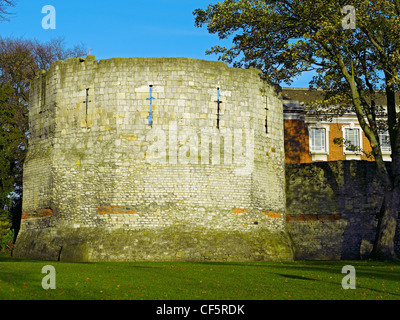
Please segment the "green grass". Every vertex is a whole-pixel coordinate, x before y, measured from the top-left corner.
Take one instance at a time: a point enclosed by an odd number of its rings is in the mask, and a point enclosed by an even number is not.
[[[353,300],[363,299],[374,300],[400,300],[400,262],[343,261],[306,261],[284,262],[112,262],[78,263],[52,262],[15,259],[1,257],[0,262],[0,299],[14,300],[49,299],[57,300],[62,299],[75,300],[92,299],[97,300],[104,299],[115,300],[119,299],[146,300],[191,300],[195,299],[208,300],[291,300],[312,300],[316,299]],[[41,272],[44,265],[53,265],[56,271],[56,289],[43,290],[41,283],[44,276]],[[356,289],[343,289],[341,284],[344,276],[341,272],[343,265],[353,265],[356,270]]]

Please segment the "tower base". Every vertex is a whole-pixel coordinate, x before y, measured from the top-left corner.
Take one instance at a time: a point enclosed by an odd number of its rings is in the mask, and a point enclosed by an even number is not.
[[[154,260],[177,261],[261,261],[265,260],[276,261],[293,260],[293,251],[291,241],[286,231],[273,231],[259,228],[251,231],[233,231],[192,229],[181,226],[173,227],[159,228],[140,230],[130,230],[119,228],[88,227],[72,228],[55,228],[33,229],[24,230],[19,234],[13,255],[14,257],[47,260],[77,262],[100,261],[139,261]]]

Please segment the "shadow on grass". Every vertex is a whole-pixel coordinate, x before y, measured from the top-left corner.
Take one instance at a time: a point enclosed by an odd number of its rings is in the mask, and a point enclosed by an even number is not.
[[[282,274],[274,273],[277,275],[282,277],[287,278],[298,280],[305,280],[318,281],[322,281],[317,279],[301,276],[298,276],[286,274]]]
[[[372,261],[317,261],[310,263],[309,261],[304,265],[302,261],[300,266],[289,265],[285,265],[285,268],[290,269],[295,269],[305,271],[310,271],[314,272],[316,271],[341,274],[342,268],[347,265],[351,265],[355,267],[357,277],[372,278],[385,280],[392,281],[399,281],[400,263],[395,261],[380,262]]]
[[[391,271],[390,274],[387,272],[378,271],[374,272],[368,271],[363,272],[356,272],[356,275],[360,276],[360,273],[364,277],[376,278],[383,279],[391,281],[400,281],[399,273],[395,271]],[[301,280],[307,280],[322,281],[331,285],[336,286],[337,282],[330,281],[319,279],[310,278],[302,276],[298,276],[289,274],[284,274],[274,273],[277,275],[288,279]],[[381,290],[371,287],[367,286],[363,286],[358,284],[356,287],[357,290],[367,290],[375,292],[386,295],[392,295],[390,296],[400,297],[400,294],[392,291],[385,290]],[[328,272],[329,270],[322,268],[318,268],[321,272]],[[316,272],[317,268],[309,268],[310,270]],[[303,271],[305,269],[297,267],[297,270],[301,269]]]
[[[367,278],[381,279],[393,281],[395,286],[399,281],[400,262],[346,261],[305,261],[275,262],[271,261],[245,262],[226,261],[228,262],[208,261],[199,262],[173,261],[101,262],[76,263],[22,259],[0,256],[0,280],[9,283],[13,282],[16,286],[23,288],[24,283],[38,287],[38,297],[47,298],[58,298],[58,294],[64,293],[64,297],[73,297],[77,299],[84,299],[94,297],[101,299],[114,299],[115,295],[109,290],[105,291],[112,279],[107,277],[109,274],[121,272],[125,275],[130,273],[140,275],[140,282],[156,285],[160,288],[182,284],[183,279],[191,280],[184,283],[183,289],[195,292],[200,283],[196,280],[205,280],[198,276],[210,274],[210,281],[222,280],[226,281],[230,280],[230,271],[235,271],[235,279],[242,279],[254,284],[254,277],[264,277],[268,280],[268,273],[276,279],[287,278],[289,286],[295,285],[295,281],[304,280],[304,282],[296,282],[308,288],[318,287],[322,282],[341,289],[340,281],[344,275],[341,271],[344,265],[353,265],[356,269],[356,277],[361,280],[361,284],[357,284],[357,290],[366,290],[397,299],[400,295],[393,287],[381,290],[380,283],[370,287],[368,282],[363,282]],[[41,272],[41,268],[47,264],[64,267],[60,270],[60,283],[63,287],[62,291],[46,292],[52,296],[45,296],[45,291],[41,290],[41,281],[44,276]],[[92,296],[92,289],[84,287],[84,281],[75,279],[81,271],[80,265],[89,265],[88,269],[83,268],[82,274],[91,277],[97,286]],[[165,267],[166,271],[158,274],[156,279],[152,271]],[[321,272],[323,279],[313,278],[312,272]],[[103,290],[105,296],[99,295],[99,290]],[[333,279],[329,280],[326,274],[332,275]],[[161,276],[165,277],[162,282],[158,281]],[[123,281],[133,281],[125,277]],[[125,292],[130,295],[138,292]],[[79,283],[79,287],[75,287],[74,283]],[[74,270],[73,265],[79,266]],[[202,273],[203,269],[210,269]],[[276,282],[279,288],[280,281]],[[92,264],[95,268],[91,269]],[[68,268],[67,272],[64,266]]]
[[[0,263],[3,262],[11,263],[16,262],[29,262],[36,263],[34,262],[39,262],[41,261],[35,260],[26,259],[20,258],[15,258],[7,256],[1,255],[0,256]]]
[[[18,263],[23,262],[41,264],[55,264],[64,263],[83,264],[93,264],[96,262],[70,262],[51,260],[40,260],[24,258],[17,258],[8,256],[0,255],[0,264],[1,262],[14,263]]]

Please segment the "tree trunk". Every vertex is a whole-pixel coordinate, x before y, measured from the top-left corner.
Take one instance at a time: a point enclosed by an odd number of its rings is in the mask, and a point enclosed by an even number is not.
[[[381,213],[378,222],[376,236],[373,249],[371,253],[370,258],[376,260],[398,260],[397,256],[395,252],[394,244],[394,240],[397,224],[397,219],[399,211],[399,205],[400,187],[396,185],[396,187],[385,191],[383,203]]]

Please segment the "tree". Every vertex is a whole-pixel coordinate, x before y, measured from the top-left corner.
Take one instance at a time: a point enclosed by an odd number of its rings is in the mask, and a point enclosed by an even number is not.
[[[11,194],[14,188],[13,186],[14,182],[13,167],[13,144],[19,139],[18,134],[15,129],[14,111],[9,102],[11,96],[13,92],[12,86],[8,83],[6,85],[0,88],[0,215],[7,215],[7,214],[12,206],[12,199]]]
[[[0,160],[0,209],[6,209],[11,212],[14,226],[18,230],[21,213],[23,164],[28,146],[29,129],[28,122],[29,98],[29,85],[40,70],[48,69],[51,63],[57,60],[63,60],[69,57],[86,56],[86,51],[82,45],[67,48],[63,38],[54,39],[43,43],[36,40],[29,40],[9,38],[0,38],[0,145],[0,153],[2,152]],[[3,204],[2,199],[13,200],[12,206]]]
[[[382,213],[379,217],[375,243],[371,255],[374,259],[397,259],[394,249],[394,240],[400,196],[400,120],[396,111],[395,94],[399,90],[400,44],[400,0],[361,0],[352,2],[356,12],[356,29],[344,28],[343,20],[347,19],[341,10],[350,2],[343,0],[226,0],[220,3],[208,5],[207,9],[198,9],[194,11],[196,25],[200,27],[206,25],[210,33],[217,34],[221,40],[232,36],[233,45],[230,49],[216,45],[206,52],[220,54],[220,59],[237,67],[256,67],[262,70],[264,78],[271,83],[285,83],[290,84],[293,78],[306,71],[315,71],[316,75],[310,83],[310,89],[320,88],[325,91],[324,99],[315,102],[312,106],[316,112],[329,112],[339,116],[347,110],[352,110],[357,116],[360,125],[370,143],[381,181],[384,187],[384,197]],[[389,132],[392,150],[390,171],[383,161],[378,134],[383,122]],[[385,94],[387,102],[384,122],[380,121],[375,94],[380,90]]]
[[[0,253],[4,251],[10,251],[14,242],[15,231],[11,229],[13,224],[12,219],[13,198],[12,193],[14,189],[15,163],[13,151],[20,138],[19,135],[19,130],[16,128],[14,118],[14,109],[9,103],[13,90],[10,84],[8,83],[5,85],[0,87]]]
[[[42,43],[37,40],[31,41],[31,48],[34,59],[40,70],[48,70],[52,62],[59,60],[64,60],[68,58],[76,57],[85,56],[87,52],[83,44],[74,45],[72,48],[67,48],[65,44],[65,39],[62,37],[52,39],[48,42]]]

